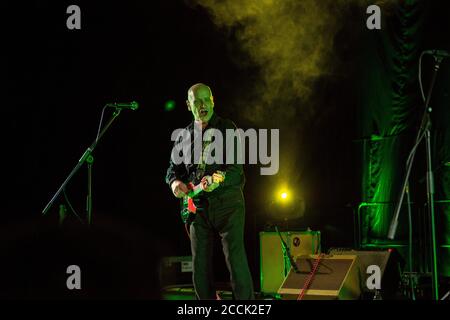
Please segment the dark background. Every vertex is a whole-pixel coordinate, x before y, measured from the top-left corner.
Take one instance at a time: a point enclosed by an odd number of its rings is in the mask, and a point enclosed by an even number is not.
[[[240,59],[247,59],[233,35],[218,28],[203,8],[182,1],[118,2],[77,1],[82,13],[82,30],[68,30],[66,9],[72,2],[32,1],[28,3],[2,5],[7,26],[1,51],[3,87],[6,91],[6,101],[3,107],[3,178],[4,190],[1,205],[3,247],[9,284],[3,292],[5,296],[33,297],[42,291],[52,296],[49,282],[33,280],[31,275],[55,274],[70,263],[84,265],[95,275],[106,269],[110,272],[91,283],[92,292],[104,295],[109,290],[94,288],[109,286],[126,296],[156,296],[156,291],[141,292],[142,282],[156,287],[155,273],[158,257],[190,255],[189,242],[178,214],[178,204],[164,181],[172,143],[169,136],[174,129],[186,126],[191,118],[185,107],[186,91],[193,83],[204,82],[212,87],[218,114],[232,119],[243,129],[253,124],[241,116],[238,102],[251,88],[259,67],[235,63]],[[259,176],[259,166],[246,165],[247,183],[245,189],[247,217],[246,246],[256,289],[259,289],[259,232],[267,229],[268,224],[278,223],[282,229],[321,230],[324,247],[353,245],[353,209],[360,197],[361,160],[357,120],[359,92],[354,88],[358,82],[360,38],[365,31],[365,11],[349,8],[337,31],[334,51],[338,62],[334,74],[314,84],[315,105],[321,105],[321,112],[308,122],[300,116],[297,129],[280,131],[280,144],[299,145],[298,149],[289,150],[292,155],[289,167],[302,169],[295,179]],[[41,211],[95,136],[102,107],[106,102],[133,101],[141,103],[137,111],[124,110],[95,150],[93,185],[93,226],[89,229],[70,212],[62,228],[58,229],[58,205],[67,203],[62,195],[45,218]],[[279,183],[287,183],[293,191],[301,187],[305,210],[286,221],[270,215],[270,191]],[[65,190],[74,208],[85,222],[86,167],[82,167]],[[215,262],[218,281],[227,281],[228,274],[218,247]],[[168,100],[176,101],[175,110],[168,112],[164,107]],[[112,285],[110,279],[119,279],[124,274],[131,280]],[[290,161],[285,152],[281,158],[280,169]],[[302,164],[298,163],[294,153],[302,153]],[[64,273],[54,279],[58,287]],[[259,128],[275,127],[259,123]]]

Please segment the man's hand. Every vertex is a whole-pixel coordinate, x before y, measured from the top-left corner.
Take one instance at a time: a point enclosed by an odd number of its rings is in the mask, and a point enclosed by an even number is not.
[[[179,180],[176,180],[172,182],[171,187],[173,193],[177,198],[181,198],[185,196],[189,191],[188,187],[183,182]]]
[[[212,181],[212,177],[210,176],[204,176],[201,180],[201,188],[206,192],[210,192],[216,189],[219,185],[219,183],[212,183],[210,184],[208,183]]]

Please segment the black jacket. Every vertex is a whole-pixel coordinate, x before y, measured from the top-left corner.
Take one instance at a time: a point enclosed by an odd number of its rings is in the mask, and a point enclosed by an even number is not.
[[[234,164],[226,164],[225,160],[226,150],[226,129],[236,129],[235,124],[230,120],[222,118],[214,113],[205,129],[214,128],[221,131],[223,136],[223,156],[224,154],[223,164],[216,164],[206,165],[204,175],[211,175],[218,170],[225,172],[225,181],[217,188],[211,192],[204,192],[202,197],[209,198],[216,197],[225,193],[236,193],[242,196],[242,189],[245,183],[245,176],[243,170],[243,164],[236,164],[237,144],[234,144],[235,148],[234,152],[235,158]],[[191,163],[184,163],[177,165],[170,159],[169,167],[166,176],[166,183],[170,186],[174,180],[180,180],[186,183],[193,182],[195,185],[199,183],[199,179],[195,177],[198,166],[194,160],[194,121],[192,121],[185,129],[189,130],[191,139]],[[180,142],[181,138],[173,144],[174,145]]]

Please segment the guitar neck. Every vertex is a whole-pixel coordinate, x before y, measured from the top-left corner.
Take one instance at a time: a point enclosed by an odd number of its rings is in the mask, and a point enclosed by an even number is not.
[[[195,197],[202,192],[201,184],[195,185],[193,189],[189,191],[188,196],[189,197],[193,198]]]
[[[201,183],[195,185],[189,192],[187,196],[191,198],[195,197],[203,191],[203,190],[201,187]],[[225,178],[220,179],[216,177],[209,177],[208,181],[208,185],[210,185],[213,183],[222,183],[224,179]]]

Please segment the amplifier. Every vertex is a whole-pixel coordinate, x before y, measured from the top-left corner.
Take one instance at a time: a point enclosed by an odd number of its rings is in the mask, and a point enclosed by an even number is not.
[[[278,232],[260,232],[259,236],[260,240],[260,278],[261,292],[265,294],[276,294],[282,283],[288,273],[290,268],[290,264],[284,254],[281,240]],[[320,231],[287,231],[280,233],[290,252],[293,257],[310,254],[320,253]]]

